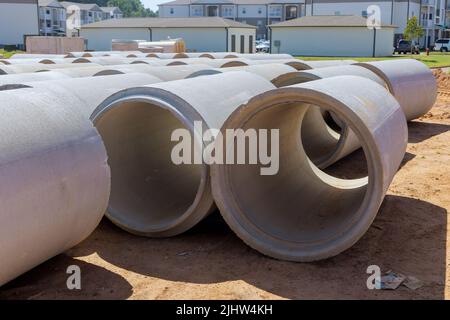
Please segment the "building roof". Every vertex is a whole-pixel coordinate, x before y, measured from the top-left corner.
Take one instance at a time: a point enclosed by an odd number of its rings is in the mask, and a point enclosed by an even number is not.
[[[367,19],[363,17],[359,16],[351,15],[325,15],[321,16],[305,16],[298,18],[282,22],[269,25],[271,28],[284,27],[367,27]],[[382,25],[382,27],[391,27],[395,28],[397,26],[387,25]]]
[[[81,10],[96,11],[102,11],[98,5],[93,3],[77,3],[73,2],[63,1],[64,2],[60,2],[66,9],[70,6],[74,5],[79,7]]]
[[[241,28],[247,28],[256,29],[256,27],[251,25],[246,24],[231,20],[218,17],[191,17],[189,18],[133,18],[115,19],[105,20],[89,24],[83,25],[81,29],[106,28],[185,28],[183,27],[192,28],[224,28],[228,27]]]
[[[233,4],[237,5],[244,4],[253,4],[257,5],[276,4],[283,4],[287,3],[292,4],[300,4],[304,3],[304,0],[176,0],[172,1],[159,4],[159,6],[187,5],[206,4]]]
[[[110,13],[110,12],[114,11],[122,13],[123,12],[119,9],[121,8],[115,7],[100,7],[101,10],[106,13]]]
[[[52,7],[63,8],[63,6],[56,0],[38,0],[38,5],[41,7]]]

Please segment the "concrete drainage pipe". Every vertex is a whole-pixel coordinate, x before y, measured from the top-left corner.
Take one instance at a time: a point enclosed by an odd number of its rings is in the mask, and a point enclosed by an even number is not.
[[[113,70],[117,72],[126,73],[142,73],[149,74],[155,76],[163,81],[169,81],[183,79],[187,77],[196,72],[212,69],[213,68],[207,65],[198,64],[193,65],[167,66],[159,67],[155,67],[144,65],[129,65],[115,66],[111,69],[99,72],[94,76],[106,75]]]
[[[219,59],[199,58],[191,58],[187,59],[180,59],[176,61],[181,62],[183,62],[189,65],[194,64],[199,64],[208,65],[214,68],[221,68],[232,67],[245,66],[250,65],[251,61],[244,59],[237,58],[229,59]]]
[[[54,71],[52,72],[27,73],[17,74],[4,75],[0,77],[0,91],[2,86],[13,84],[24,83],[22,82],[39,81],[53,80],[62,79],[68,79],[71,77]]]
[[[205,147],[208,143],[203,143],[202,135],[194,126],[194,121],[201,121],[203,132],[210,128],[219,129],[230,114],[240,105],[255,95],[274,88],[272,84],[261,77],[245,72],[230,73],[162,83],[144,87],[124,90],[110,97],[99,106],[93,116],[93,121],[101,135],[106,147],[112,174],[112,185],[110,201],[106,215],[112,221],[120,227],[134,234],[155,237],[164,237],[176,235],[189,229],[206,216],[214,206],[210,188],[209,167],[204,161],[177,165],[172,161],[171,154],[178,141],[171,141],[171,135],[178,129],[185,128],[191,133],[192,145]],[[192,152],[198,156],[202,159],[200,152]]]
[[[211,169],[212,189],[215,200],[226,222],[243,241],[262,253],[275,258],[294,261],[311,261],[323,259],[336,255],[352,246],[367,230],[375,217],[387,190],[403,158],[407,142],[407,128],[404,115],[398,103],[385,89],[374,82],[360,77],[344,76],[315,81],[269,91],[253,98],[246,104],[238,108],[227,120],[221,130],[232,129],[279,129],[280,142],[279,147],[279,172],[274,175],[260,175],[260,165],[228,165],[212,164]],[[356,134],[365,152],[368,168],[368,177],[352,180],[340,179],[326,174],[312,164],[305,153],[299,133],[302,129],[304,115],[311,104],[335,112]]]
[[[152,57],[160,59],[178,59],[189,58],[189,56],[187,54],[183,53],[150,53],[145,56],[149,58],[151,58]]]
[[[48,259],[74,246],[83,240],[93,231],[100,221],[108,202],[110,182],[110,171],[106,163],[107,157],[102,140],[88,118],[80,113],[78,109],[83,102],[73,95],[57,96],[43,90],[27,89],[0,91],[0,135],[2,139],[0,146],[0,244],[0,286]]]
[[[0,215],[0,286],[37,265],[77,244],[87,237],[98,224],[106,209],[110,192],[110,172],[107,162],[107,155],[101,138],[89,118],[93,110],[107,97],[113,92],[131,86],[137,86],[161,80],[148,75],[138,74],[112,76],[81,79],[58,80],[28,83],[31,88],[7,91],[0,91],[0,111],[3,115],[0,119],[0,132],[2,139],[0,146],[0,199],[1,206]]]
[[[84,64],[53,64],[49,65],[39,64],[17,65],[0,66],[0,74],[11,74],[26,73],[37,72],[48,71],[58,69],[80,68],[80,67],[84,68],[87,67],[100,66],[97,64],[88,63]]]
[[[277,87],[279,87],[278,83],[284,83],[293,77],[298,73],[295,68],[289,66],[284,64],[272,63],[274,64],[269,64],[255,65],[235,67],[223,68],[205,69],[192,73],[189,77],[194,77],[222,73],[240,71],[246,71],[261,76],[266,79],[273,83]]]
[[[239,58],[239,55],[235,53],[231,52],[203,52],[205,53],[201,53],[197,56],[196,57],[197,53],[188,53],[189,58],[200,58],[219,59],[228,59],[233,58],[231,59]]]
[[[396,98],[403,110],[407,120],[413,120],[425,114],[431,109],[435,102],[437,95],[437,87],[436,80],[430,69],[424,64],[414,59],[397,59],[394,61],[385,61],[363,62],[357,63],[356,65],[366,68],[375,73],[385,81],[389,90]]]
[[[257,53],[259,54],[238,54],[239,59],[240,58],[243,58],[251,60],[275,60],[290,59],[294,59],[294,57],[292,55],[288,54],[263,54]]]

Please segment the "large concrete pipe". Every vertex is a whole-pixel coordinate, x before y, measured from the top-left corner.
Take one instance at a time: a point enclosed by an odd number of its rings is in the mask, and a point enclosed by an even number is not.
[[[201,58],[189,58],[187,59],[178,59],[175,61],[180,61],[185,63],[188,64],[205,64],[215,68],[223,68],[232,67],[245,66],[250,65],[251,61],[245,59],[237,58],[219,59]]]
[[[168,59],[178,59],[189,58],[189,56],[187,54],[183,53],[148,53],[146,56],[146,57],[151,58]]]
[[[200,53],[198,56],[198,58],[221,59],[232,59],[239,58],[239,55],[234,52],[203,52],[205,53]],[[191,58],[196,58],[196,55],[199,53],[188,53],[187,55]]]
[[[18,65],[12,65],[4,66],[0,65],[0,74],[13,74],[24,73],[37,72],[48,71],[58,69],[82,68],[89,68],[95,66],[100,66],[97,64],[87,63],[85,64],[56,64],[46,65],[40,64]]]
[[[210,75],[220,73],[240,71],[246,71],[261,76],[266,79],[273,83],[276,87],[280,87],[279,82],[283,83],[287,82],[298,73],[295,68],[289,66],[284,64],[279,64],[273,63],[275,64],[252,65],[248,66],[234,67],[225,68],[203,69],[196,72],[190,74],[189,77],[192,78],[199,76]]]
[[[101,71],[94,75],[95,76],[107,75],[112,71],[123,73],[144,73],[149,74],[155,76],[163,81],[167,81],[178,80],[188,78],[195,72],[200,72],[206,70],[212,69],[213,68],[207,65],[195,64],[193,65],[167,66],[159,67],[154,67],[146,65],[129,65],[115,66],[111,69]]]
[[[70,76],[56,72],[40,72],[36,73],[28,73],[14,74],[4,75],[0,77],[0,91],[2,86],[14,84],[20,84],[25,82],[36,81],[56,80],[59,79],[66,79],[70,78]]]
[[[166,59],[146,58],[138,58],[136,59],[132,59],[132,62],[129,64],[147,64],[153,66],[159,66],[186,65],[188,64],[184,62],[179,59]]]
[[[99,57],[89,58],[83,57],[85,58],[78,58],[73,61],[73,63],[78,63],[76,64],[83,63],[88,63],[86,62],[94,63],[100,65],[111,65],[128,64],[134,61],[132,58],[116,57]]]
[[[106,215],[118,226],[135,234],[155,237],[172,236],[187,230],[193,226],[209,213],[214,204],[210,189],[209,166],[202,159],[203,154],[200,150],[208,145],[195,122],[199,121],[204,133],[208,128],[219,128],[233,110],[253,96],[274,88],[272,84],[261,77],[245,72],[230,73],[161,83],[139,88],[128,89],[111,96],[99,106],[93,117],[94,124],[99,131],[105,144],[112,173],[112,191],[109,205]],[[192,153],[200,162],[175,164],[171,156],[177,143],[170,137],[184,127],[191,135],[194,148]]]
[[[110,187],[110,175],[105,148],[99,135],[88,118],[80,113],[79,106],[85,103],[70,93],[62,96],[55,95],[44,90],[31,88],[0,92],[0,135],[2,139],[0,145],[0,244],[0,286],[48,259],[74,246],[83,240],[93,231],[100,221],[108,202]]]
[[[36,58],[34,59],[4,59],[0,60],[0,64],[9,65],[20,65],[39,64],[54,64],[53,60],[49,59],[42,59]]]
[[[380,85],[368,79],[350,76],[323,79],[269,91],[255,97],[235,111],[224,124],[221,130],[252,129],[278,129],[280,143],[274,142],[279,148],[279,170],[270,175],[261,175],[261,168],[269,165],[240,164],[212,165],[211,173],[213,196],[226,222],[243,241],[262,253],[275,258],[294,261],[311,261],[323,259],[336,255],[352,246],[368,229],[375,217],[387,190],[404,156],[407,143],[407,128],[404,114],[394,97]],[[349,125],[356,134],[364,150],[368,168],[368,177],[350,180],[337,178],[324,173],[310,162],[303,148],[298,134],[302,129],[304,115],[310,106],[316,106],[334,112]],[[224,150],[230,150],[232,141],[226,141]]]
[[[251,60],[277,60],[290,59],[294,59],[294,57],[292,55],[288,54],[270,54],[258,53],[256,54],[238,54],[238,55],[239,58],[243,58]]]
[[[90,77],[94,76],[102,72],[102,75],[111,75],[122,74],[124,73],[109,67],[110,66],[103,66],[97,65],[97,66],[82,68],[75,68],[59,69],[55,69],[54,72],[56,72],[61,73],[73,78]]]
[[[269,64],[278,63],[285,64],[294,68],[297,70],[301,70],[310,69],[310,67],[306,65],[305,64],[302,60],[296,59],[283,59],[279,60],[275,59],[271,60],[272,59],[264,60],[251,60],[247,59],[248,63],[251,65],[265,64]]]
[[[132,54],[136,54],[138,55],[142,53],[139,51],[91,51],[89,52],[72,52],[70,53],[71,57],[80,58],[85,57],[83,58],[104,57],[125,57],[128,55]]]
[[[70,55],[60,54],[15,54],[11,56],[10,59],[62,59],[71,57]]]
[[[355,64],[368,69],[375,73],[385,81],[390,91],[395,97],[401,106],[406,116],[407,120],[413,120],[427,113],[433,106],[437,97],[437,87],[436,80],[431,71],[426,65],[421,62],[414,59],[395,59],[397,60],[366,62],[362,62]]]

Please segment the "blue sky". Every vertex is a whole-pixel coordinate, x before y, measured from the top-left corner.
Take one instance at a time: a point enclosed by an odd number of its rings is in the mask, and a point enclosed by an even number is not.
[[[165,2],[169,2],[171,0],[141,0],[141,1],[147,9],[148,8],[152,9],[154,11],[158,9],[157,5]]]

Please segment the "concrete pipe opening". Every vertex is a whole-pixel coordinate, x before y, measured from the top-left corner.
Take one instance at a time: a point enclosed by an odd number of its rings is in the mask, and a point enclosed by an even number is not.
[[[95,116],[94,123],[102,138],[108,154],[108,162],[111,169],[112,179],[111,195],[108,209],[106,215],[118,226],[134,234],[156,237],[165,237],[175,235],[188,229],[204,216],[204,212],[209,210],[211,202],[200,217],[193,216],[193,212],[201,202],[209,181],[208,172],[204,165],[186,164],[176,165],[171,158],[171,151],[178,142],[171,141],[171,135],[177,129],[183,128],[191,131],[189,123],[172,107],[150,98],[130,97],[109,105],[104,111]]]
[[[366,103],[349,96],[357,89],[364,90],[359,97],[365,97],[367,101],[376,102],[377,97],[384,89],[372,86],[373,91],[363,89],[364,85],[372,85],[364,79],[349,90],[337,82],[344,79],[334,78],[339,80],[325,79],[312,83],[273,90],[257,96],[233,113],[222,128],[222,132],[228,129],[279,129],[279,171],[272,175],[261,175],[261,165],[213,165],[211,169],[213,194],[221,213],[228,224],[244,242],[262,253],[275,258],[293,261],[311,261],[323,259],[336,255],[352,246],[367,230],[375,217],[389,185],[403,157],[406,148],[407,132],[405,118],[392,95],[379,104],[387,110],[373,108],[368,113]],[[341,179],[324,173],[310,161],[303,147],[304,140],[297,133],[302,130],[306,113],[312,105],[335,112],[355,131],[367,158],[368,177],[359,179]],[[382,138],[377,131],[380,127],[385,131]],[[391,141],[386,141],[386,136],[393,137]],[[385,111],[391,116],[385,118]],[[226,145],[227,151],[232,146]]]

